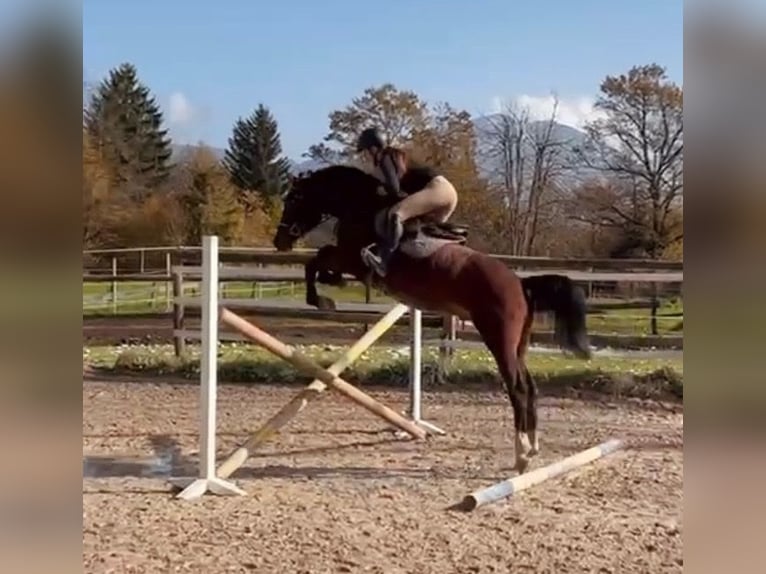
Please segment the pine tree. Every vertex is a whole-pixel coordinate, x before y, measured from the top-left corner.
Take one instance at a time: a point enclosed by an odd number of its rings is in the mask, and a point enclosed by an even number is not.
[[[179,196],[187,221],[186,241],[195,244],[199,243],[203,235],[210,234],[218,235],[225,244],[238,241],[242,233],[244,222],[244,209],[237,199],[237,189],[231,182],[227,172],[209,148],[202,146],[194,151],[181,166],[184,177],[184,189]]]
[[[235,185],[244,192],[241,197],[248,205],[247,195],[255,193],[270,204],[279,198],[289,184],[290,174],[290,165],[288,160],[283,157],[278,125],[268,108],[261,103],[247,119],[239,118],[235,124],[223,161]]]
[[[114,185],[134,199],[141,200],[167,179],[170,170],[171,142],[163,125],[163,115],[149,89],[139,81],[136,68],[131,63],[124,63],[110,72],[108,77],[98,86],[91,98],[85,114],[85,127],[102,159],[114,169]]]

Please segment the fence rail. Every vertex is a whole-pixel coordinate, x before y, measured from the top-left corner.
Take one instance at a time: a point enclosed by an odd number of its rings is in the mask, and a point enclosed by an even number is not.
[[[683,262],[639,259],[570,258],[514,256],[491,253],[492,257],[503,261],[514,268],[531,269],[606,270],[635,271],[683,271]],[[180,264],[187,265],[201,265],[201,248],[197,246],[168,246],[166,247],[147,247],[89,250],[83,251],[84,258],[98,259],[105,263],[115,259],[136,257],[139,261],[149,254],[160,257],[163,261],[168,258]],[[220,248],[220,263],[243,263],[267,265],[302,265],[316,253],[316,249],[296,249],[290,252],[276,252],[273,248],[230,246]]]
[[[371,324],[390,308],[390,304],[372,304],[368,287],[365,293],[365,303],[341,303],[337,311],[321,311],[294,300],[281,301],[262,299],[265,289],[278,291],[288,284],[294,296],[295,286],[305,282],[302,265],[316,253],[314,249],[280,252],[262,248],[220,247],[219,279],[228,305],[247,309],[251,313],[267,316],[344,323]],[[677,289],[683,282],[683,263],[651,260],[523,257],[492,255],[513,268],[522,277],[551,272],[563,274],[588,287],[589,294],[593,284],[647,284],[652,287],[650,299],[602,302],[589,301],[588,310],[592,313],[621,309],[651,309],[652,336],[594,335],[594,340],[607,345],[649,346],[682,348],[682,336],[657,336],[657,321],[669,319],[657,315],[659,287]],[[111,264],[84,270],[83,284],[111,284],[110,292],[87,296],[91,309],[111,306],[113,314],[117,312],[119,283],[153,283],[153,295],[159,293],[166,312],[172,310],[176,349],[179,354],[183,351],[188,332],[184,325],[184,318],[197,300],[186,295],[185,286],[198,283],[201,278],[201,247],[156,247],[85,251],[86,256],[111,258]],[[423,313],[423,324],[427,327],[441,327],[445,346],[454,346],[458,332],[469,340],[474,338],[472,326],[462,322],[459,330],[455,318]],[[251,298],[239,298],[227,288],[226,283],[251,283]],[[117,256],[138,255],[140,259],[139,272],[135,272],[135,267],[121,268],[117,262]],[[150,253],[164,256],[163,268],[147,269],[144,258]],[[550,340],[550,334],[538,333],[537,340]],[[130,303],[141,301],[135,297]]]

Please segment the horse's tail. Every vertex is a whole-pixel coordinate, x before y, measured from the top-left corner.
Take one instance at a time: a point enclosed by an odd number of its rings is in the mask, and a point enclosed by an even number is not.
[[[586,326],[587,305],[584,291],[579,287],[567,276],[555,274],[545,274],[523,278],[522,284],[531,312],[553,312],[555,327],[555,340],[559,346],[574,353],[578,358],[589,359],[591,355]]]

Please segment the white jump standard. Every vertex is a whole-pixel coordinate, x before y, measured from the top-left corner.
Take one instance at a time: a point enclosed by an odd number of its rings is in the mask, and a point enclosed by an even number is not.
[[[623,442],[618,439],[613,439],[601,444],[563,459],[559,461],[538,469],[524,473],[486,488],[475,491],[465,497],[463,501],[452,507],[453,509],[470,511],[482,506],[492,503],[511,496],[520,491],[570,471],[615,452],[623,447]]]
[[[422,374],[422,311],[413,307],[410,310],[410,316],[412,332],[410,347],[410,410],[409,415],[416,424],[432,433],[442,435],[447,435],[444,430],[427,421],[422,419],[421,406],[421,400],[422,392],[421,388]]]
[[[217,372],[218,309],[218,237],[206,235],[203,239],[202,286],[201,332],[200,409],[201,425],[199,471],[199,477],[170,479],[171,484],[183,490],[178,494],[178,498],[189,500],[197,498],[208,492],[221,495],[245,495],[244,491],[235,485],[216,476],[216,444]]]

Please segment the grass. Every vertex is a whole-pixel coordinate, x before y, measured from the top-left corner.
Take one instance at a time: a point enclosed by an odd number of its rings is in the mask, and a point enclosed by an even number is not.
[[[550,389],[583,389],[614,393],[619,388],[620,394],[642,398],[683,399],[683,364],[681,359],[652,359],[598,356],[589,361],[582,361],[559,354],[531,353],[528,359],[528,368],[541,386]],[[197,380],[199,375],[199,346],[189,346],[186,355],[180,358],[175,357],[171,345],[128,345],[116,347],[92,347],[83,349],[84,360],[97,369],[116,374],[143,374],[171,376]],[[295,368],[258,347],[240,343],[221,343],[219,347],[219,378],[225,382],[254,383],[308,384],[309,378],[297,372]],[[494,360],[487,351],[478,349],[458,349],[444,372],[438,371],[438,349],[423,349],[423,383],[425,388],[469,387],[473,385],[486,385],[489,379],[498,379]],[[409,360],[407,347],[377,347],[367,351],[344,374],[345,379],[362,387],[369,386],[403,387],[408,384]],[[326,367],[342,353],[345,348],[338,346],[309,345],[297,347],[304,353]]]

